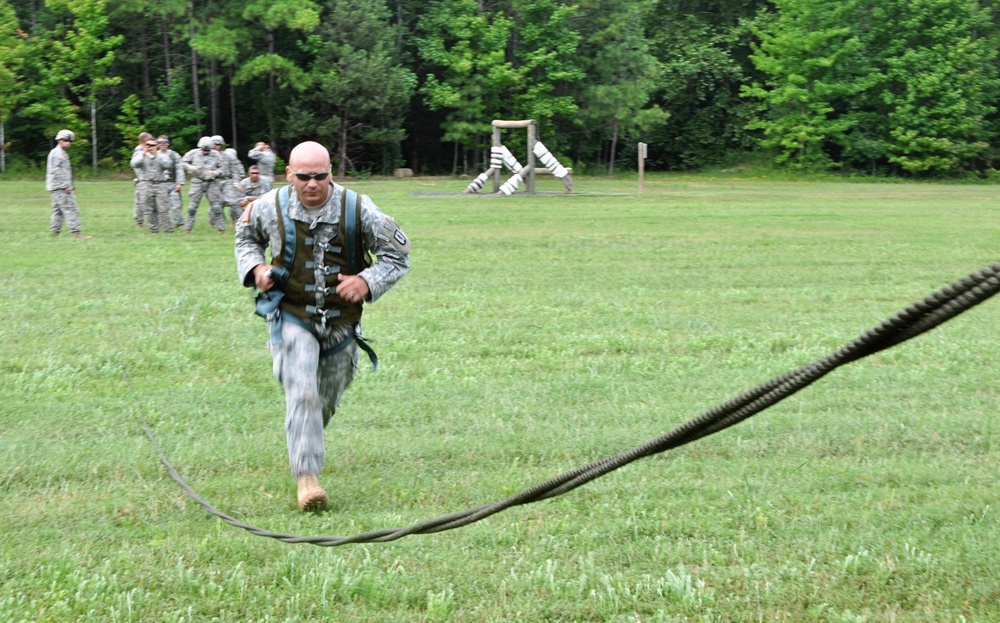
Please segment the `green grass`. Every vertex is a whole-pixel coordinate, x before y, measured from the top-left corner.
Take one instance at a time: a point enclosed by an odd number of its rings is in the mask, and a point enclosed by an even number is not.
[[[971,185],[824,183],[652,176],[638,199],[634,180],[576,179],[577,196],[560,196],[554,180],[539,183],[546,195],[503,198],[457,196],[467,180],[371,180],[353,185],[398,219],[413,242],[411,273],[367,313],[365,327],[383,362],[378,374],[360,374],[327,432],[327,464],[321,480],[334,497],[330,513],[304,516],[296,510],[283,435],[283,398],[270,372],[264,323],[252,314],[251,293],[237,285],[231,238],[209,232],[204,205],[194,234],[150,237],[131,224],[131,183],[81,183],[79,198],[87,241],[48,237],[48,198],[40,182],[0,182],[0,292],[7,309],[0,333],[0,621],[286,621],[621,622],[728,621],[909,622],[1000,621],[1000,519],[998,393],[1000,301],[991,300],[917,340],[839,370],[812,387],[734,428],[668,453],[642,460],[558,498],[507,511],[460,530],[335,549],[282,544],[227,526],[190,501],[167,475],[141,427],[144,416],[175,466],[202,496],[242,521],[276,531],[313,535],[346,535],[409,524],[496,500],[579,465],[638,445],[761,382],[827,354],[931,291],[999,260],[1000,216],[994,187]]]

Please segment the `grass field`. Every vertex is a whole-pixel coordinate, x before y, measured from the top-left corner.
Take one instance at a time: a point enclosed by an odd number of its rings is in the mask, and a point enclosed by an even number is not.
[[[209,232],[204,204],[194,234],[151,237],[132,225],[130,182],[82,183],[78,193],[87,241],[48,237],[48,197],[41,182],[0,182],[0,295],[7,306],[0,336],[0,621],[227,622],[357,621],[661,623],[679,621],[959,622],[1000,621],[1000,429],[997,425],[1000,300],[991,300],[926,335],[837,371],[795,396],[733,428],[673,451],[639,461],[561,497],[512,509],[460,530],[336,548],[283,544],[228,526],[200,509],[168,476],[140,423],[144,416],[173,464],[200,495],[242,521],[278,532],[343,536],[413,523],[500,499],[577,466],[638,445],[778,374],[827,354],[914,301],[1000,259],[1000,213],[996,186],[814,183],[657,176],[638,199],[634,180],[576,179],[577,196],[557,195],[558,182],[539,183],[549,194],[503,198],[458,196],[466,180],[370,180],[353,184],[399,221],[413,242],[411,273],[366,313],[365,329],[383,360],[378,374],[360,374],[327,432],[327,465],[321,479],[333,496],[333,509],[319,516],[298,513],[284,444],[282,394],[270,371],[265,325],[252,314],[251,293],[237,284],[231,236]]]

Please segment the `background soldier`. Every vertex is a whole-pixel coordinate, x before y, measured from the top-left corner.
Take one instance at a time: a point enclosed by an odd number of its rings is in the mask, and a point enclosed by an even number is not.
[[[209,217],[209,225],[221,231],[225,231],[225,222],[222,213],[222,199],[218,186],[212,183],[216,179],[224,172],[228,171],[220,160],[218,152],[212,149],[212,140],[208,137],[202,137],[198,142],[198,147],[189,151],[181,158],[185,171],[190,177],[191,186],[189,192],[188,217],[185,224],[185,229],[189,234],[193,228],[196,214],[202,195],[206,193],[210,208]]]
[[[158,150],[170,158],[172,165],[167,174],[167,181],[172,182],[168,185],[168,194],[169,218],[174,228],[180,228],[184,222],[182,214],[182,199],[180,191],[186,180],[181,156],[175,151],[170,148],[171,141],[168,136],[162,135],[156,139]]]
[[[74,237],[91,240],[92,236],[86,236],[82,234],[77,203],[75,197],[70,160],[67,153],[75,137],[74,133],[69,130],[65,129],[59,131],[56,136],[57,146],[52,149],[47,157],[46,178],[46,189],[50,194],[52,210],[50,225],[50,235],[57,236],[61,231],[63,220],[66,221]]]
[[[237,192],[241,195],[237,205],[243,210],[247,205],[271,190],[271,183],[261,176],[258,165],[254,164],[249,167],[249,176],[240,181],[237,185]]]
[[[213,150],[218,154],[220,165],[220,169],[219,176],[211,183],[217,190],[220,200],[221,221],[222,225],[220,229],[220,233],[224,232],[225,222],[225,209],[227,205],[231,206],[230,200],[234,200],[233,195],[228,189],[233,183],[231,175],[232,164],[229,158],[224,151],[224,138],[220,135],[214,135],[210,138]]]
[[[255,160],[260,168],[260,175],[273,186],[274,178],[274,168],[276,159],[276,155],[271,149],[268,143],[264,142],[258,142],[253,149],[248,152],[249,159]]]
[[[143,209],[141,205],[138,186],[138,177],[133,180],[134,186],[134,196],[133,217],[139,229],[143,229]],[[138,144],[133,150],[133,157],[138,153],[142,153],[146,142],[154,137],[151,133],[143,131],[138,135]]]
[[[246,176],[246,172],[242,163],[239,159],[236,150],[232,148],[228,148],[223,151],[229,166],[230,178],[226,182],[224,188],[224,205],[228,205],[231,219],[234,230],[237,225],[238,219],[242,212],[242,208],[238,207],[241,194],[238,189],[238,185],[242,179]]]
[[[158,143],[151,137],[143,146],[143,150],[133,155],[130,162],[138,180],[136,188],[150,234],[156,234],[161,225],[167,233],[173,233],[174,227],[169,217],[168,186],[167,174],[173,165],[169,157],[158,149]]]

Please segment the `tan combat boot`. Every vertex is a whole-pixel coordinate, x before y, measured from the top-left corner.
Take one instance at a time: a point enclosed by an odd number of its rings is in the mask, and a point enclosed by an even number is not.
[[[329,499],[325,490],[319,486],[317,475],[302,475],[297,478],[298,490],[298,504],[301,511],[306,512],[318,512],[326,509],[328,505]]]

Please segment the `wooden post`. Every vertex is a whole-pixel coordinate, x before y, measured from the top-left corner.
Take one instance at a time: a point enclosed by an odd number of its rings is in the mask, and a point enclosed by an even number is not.
[[[527,144],[528,152],[526,168],[529,170],[526,181],[527,187],[527,192],[530,196],[535,194],[535,179],[536,175],[535,168],[535,160],[534,147],[537,140],[537,125],[532,122],[527,128]]]
[[[647,144],[642,142],[638,143],[638,193],[640,197],[643,196],[644,188],[644,161],[647,156]]]
[[[501,139],[501,132],[500,127],[496,125],[496,121],[493,122],[492,137],[492,144],[494,147],[498,147],[502,146]],[[501,185],[501,175],[502,167],[497,169],[492,173],[493,187],[493,192],[494,194],[498,193]]]

